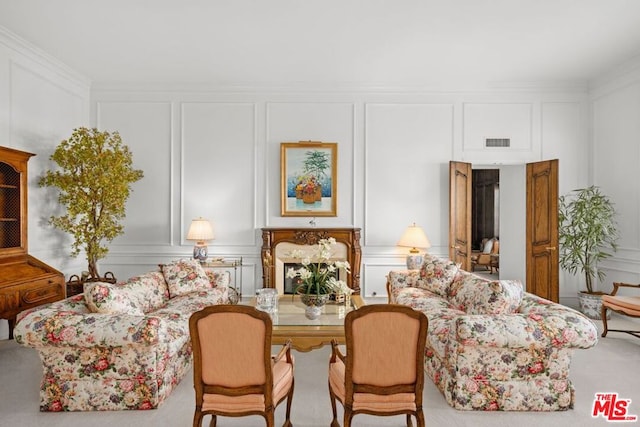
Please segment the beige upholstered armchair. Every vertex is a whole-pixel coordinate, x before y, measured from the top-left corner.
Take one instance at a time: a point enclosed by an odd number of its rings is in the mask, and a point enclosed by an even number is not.
[[[493,274],[493,270],[499,268],[499,240],[495,237],[490,239],[486,238],[482,240],[480,251],[473,251],[471,257],[471,271],[475,271],[476,266],[482,266]]]
[[[204,416],[212,415],[210,426],[215,427],[217,416],[236,417],[250,415],[260,415],[264,417],[268,427],[274,426],[274,415],[275,407],[284,400],[287,400],[285,427],[291,426],[290,413],[294,387],[294,363],[290,350],[290,341],[284,345],[278,355],[271,357],[272,321],[268,314],[249,306],[227,305],[207,307],[193,314],[190,319],[189,325],[193,348],[194,368],[193,366],[196,403],[193,425],[200,427]]]
[[[350,427],[353,415],[360,413],[388,416],[393,415],[406,414],[407,426],[412,426],[411,417],[415,416],[418,426],[424,427],[425,423],[422,405],[424,378],[424,352],[428,322],[424,314],[405,306],[390,304],[365,306],[346,315],[345,322],[346,356],[340,352],[337,341],[332,341],[332,353],[329,366],[329,388],[333,414],[332,427],[339,427],[336,409],[336,399],[340,401],[344,408],[344,427]]]

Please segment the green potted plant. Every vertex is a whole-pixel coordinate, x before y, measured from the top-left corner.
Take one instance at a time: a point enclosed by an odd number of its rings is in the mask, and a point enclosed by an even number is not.
[[[602,281],[606,275],[598,266],[599,262],[611,256],[610,250],[615,252],[617,248],[618,233],[615,218],[616,213],[613,204],[609,198],[602,194],[598,186],[591,186],[586,188],[575,190],[559,199],[559,261],[562,268],[572,274],[583,273],[585,281],[586,290],[578,293],[581,311],[592,319],[600,319],[600,298],[603,292],[596,292],[594,280]]]
[[[59,169],[46,172],[38,182],[41,187],[56,187],[59,191],[58,201],[67,208],[63,215],[49,217],[50,224],[74,236],[71,255],[76,256],[84,249],[88,265],[88,280],[100,278],[97,263],[108,254],[108,248],[102,241],[109,242],[122,233],[124,228],[120,221],[125,217],[125,205],[131,191],[131,184],[143,178],[143,172],[132,167],[132,152],[124,145],[118,132],[109,132],[81,127],[74,130],[70,138],[61,142],[49,158],[58,165]]]
[[[331,294],[343,294],[351,292],[345,282],[336,278],[338,271],[343,268],[347,273],[351,270],[348,261],[340,261],[332,260],[332,246],[336,245],[336,240],[332,237],[325,239],[319,239],[313,254],[309,257],[302,250],[293,250],[287,255],[293,259],[298,259],[301,265],[299,269],[290,268],[287,272],[287,278],[298,279],[299,283],[294,292],[299,294],[302,302],[306,305],[305,315],[312,320],[320,315],[320,308],[328,301]]]

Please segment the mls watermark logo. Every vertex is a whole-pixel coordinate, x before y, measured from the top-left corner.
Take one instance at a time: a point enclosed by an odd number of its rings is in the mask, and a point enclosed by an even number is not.
[[[637,415],[632,415],[628,413],[631,402],[631,399],[618,398],[618,393],[596,393],[593,405],[592,416],[594,418],[601,416],[609,422],[633,422],[637,421]]]

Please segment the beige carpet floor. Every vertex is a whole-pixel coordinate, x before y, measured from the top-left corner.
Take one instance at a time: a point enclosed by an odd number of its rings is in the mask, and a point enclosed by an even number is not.
[[[610,424],[601,417],[593,419],[591,415],[595,392],[617,392],[621,398],[631,399],[630,414],[640,415],[640,339],[618,333],[610,333],[607,338],[601,338],[595,348],[575,351],[570,375],[576,389],[575,409],[564,412],[539,413],[507,412],[462,412],[449,407],[430,379],[426,378],[424,394],[424,411],[428,427],[458,427],[467,426],[526,427],[555,426],[570,427],[605,426]],[[40,413],[38,392],[41,375],[41,366],[36,350],[17,345],[14,341],[4,340],[0,342],[0,426],[100,427],[191,426],[194,405],[191,372],[186,376],[165,403],[158,410],[144,411],[53,413]],[[325,347],[308,353],[296,353],[296,388],[293,402],[292,419],[294,426],[328,426],[332,417],[327,386],[327,365],[330,349]],[[354,426],[404,426],[404,416],[382,417],[359,415],[354,418]],[[265,426],[261,417],[220,418],[218,426]],[[640,327],[614,314],[610,327],[631,326]],[[284,404],[276,412],[276,425],[282,425],[284,417]],[[620,425],[638,425],[639,423],[616,423]],[[203,424],[208,425],[208,416]],[[596,321],[600,328],[602,322]]]

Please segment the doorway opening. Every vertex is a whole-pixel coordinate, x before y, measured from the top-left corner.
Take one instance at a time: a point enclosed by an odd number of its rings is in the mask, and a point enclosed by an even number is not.
[[[472,222],[471,226],[472,270],[479,274],[487,273],[494,277],[499,276],[500,212],[500,169],[473,169],[472,174]]]

